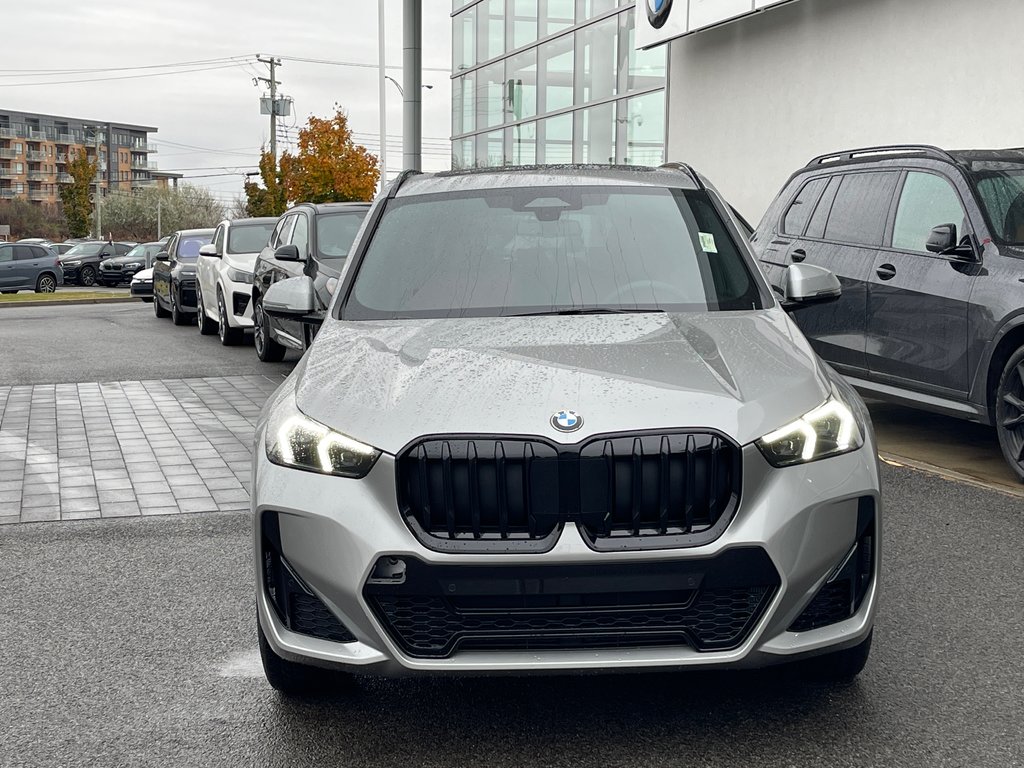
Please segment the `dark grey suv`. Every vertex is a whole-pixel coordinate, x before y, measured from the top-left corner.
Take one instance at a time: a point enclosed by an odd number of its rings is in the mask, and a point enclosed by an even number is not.
[[[0,294],[16,293],[20,290],[32,290],[38,293],[53,293],[63,282],[63,274],[56,253],[49,248],[41,245],[18,243],[0,243]]]
[[[801,262],[828,268],[840,278],[843,294],[837,302],[802,308],[793,316],[818,353],[865,394],[996,427],[1003,455],[1020,479],[1024,480],[1024,149],[945,151],[934,146],[882,146],[818,156],[791,177],[764,217],[751,240],[772,285],[782,287],[786,266]]]

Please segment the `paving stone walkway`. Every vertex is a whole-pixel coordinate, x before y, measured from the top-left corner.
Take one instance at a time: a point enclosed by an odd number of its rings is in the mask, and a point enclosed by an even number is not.
[[[253,375],[215,378],[19,386],[0,386],[0,523],[237,510],[249,507],[250,471],[253,429],[263,403],[284,378]]]

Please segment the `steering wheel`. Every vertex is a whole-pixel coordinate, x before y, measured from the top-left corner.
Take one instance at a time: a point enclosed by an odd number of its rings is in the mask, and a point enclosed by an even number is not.
[[[610,293],[601,300],[603,304],[619,303],[619,298],[635,289],[644,288],[656,289],[654,294],[658,294],[663,291],[672,296],[677,297],[680,303],[690,303],[692,299],[684,294],[678,286],[662,281],[634,281],[620,287]]]

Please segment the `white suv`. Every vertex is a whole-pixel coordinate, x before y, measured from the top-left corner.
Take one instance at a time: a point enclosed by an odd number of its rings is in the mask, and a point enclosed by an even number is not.
[[[198,326],[201,334],[210,335],[217,332],[223,345],[234,345],[241,341],[245,329],[253,327],[251,297],[254,263],[262,248],[266,245],[277,222],[277,217],[224,220],[217,227],[211,244],[200,249],[197,286]]]

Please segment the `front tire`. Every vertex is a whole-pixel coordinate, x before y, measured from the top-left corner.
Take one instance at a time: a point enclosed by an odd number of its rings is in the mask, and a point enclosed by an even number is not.
[[[197,317],[197,323],[200,335],[211,335],[217,331],[217,325],[213,321],[209,320],[205,310],[204,298],[197,280],[197,306],[198,310]]]
[[[800,663],[804,678],[814,682],[830,684],[847,684],[852,682],[864,668],[870,655],[873,637],[873,629],[864,640],[856,646],[809,659]]]
[[[1024,347],[1021,347],[1009,358],[1001,374],[996,393],[995,412],[995,421],[999,443],[1005,459],[1020,481],[1024,482]]]
[[[96,281],[96,276],[95,269],[90,266],[83,266],[79,274],[79,284],[86,287],[90,287],[94,285]]]
[[[343,673],[292,662],[277,655],[270,646],[262,628],[257,620],[259,649],[266,679],[275,690],[288,697],[309,697],[342,690],[351,679]]]
[[[44,274],[39,276],[35,289],[35,293],[55,293],[57,285],[54,276],[49,274]]]
[[[230,326],[225,303],[222,291],[218,287],[217,296],[218,322],[217,327],[221,343],[225,346],[233,346],[238,344],[242,340],[243,332],[241,328],[234,328]]]
[[[177,326],[184,326],[191,324],[191,317],[185,313],[180,308],[177,293],[172,285],[170,292],[171,314],[172,323]]]
[[[170,312],[164,309],[154,291],[153,301],[154,309],[154,313],[157,318],[164,319],[170,317]]]
[[[262,300],[257,297],[254,301],[253,313],[254,327],[254,344],[259,359],[263,362],[280,362],[284,357],[286,348],[272,339],[266,322],[266,318],[263,312]]]

